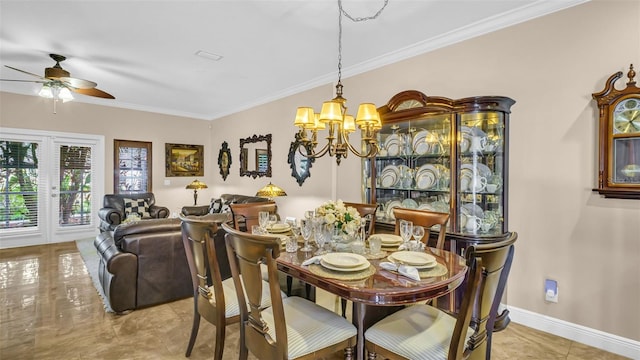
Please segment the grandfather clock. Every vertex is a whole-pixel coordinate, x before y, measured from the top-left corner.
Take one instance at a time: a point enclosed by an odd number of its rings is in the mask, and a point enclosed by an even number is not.
[[[597,188],[592,189],[607,198],[640,199],[640,88],[636,86],[635,78],[636,73],[632,63],[627,74],[628,80],[626,88],[619,90],[614,87],[614,83],[623,76],[623,72],[618,72],[609,77],[603,91],[592,95],[599,107],[599,137],[598,146],[599,160]]]

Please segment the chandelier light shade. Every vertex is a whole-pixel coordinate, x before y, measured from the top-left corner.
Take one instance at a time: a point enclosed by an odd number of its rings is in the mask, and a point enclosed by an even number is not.
[[[312,107],[298,107],[293,125],[299,128],[299,138],[305,148],[312,148],[310,152],[302,154],[307,157],[318,158],[327,154],[331,157],[335,156],[338,165],[350,152],[361,158],[370,158],[377,154],[379,147],[377,140],[377,133],[382,127],[381,119],[375,105],[371,103],[360,104],[355,118],[347,112],[346,100],[342,95],[343,86],[341,82],[342,52],[342,15],[346,16],[353,21],[364,21],[377,18],[388,3],[388,0],[384,0],[384,5],[372,17],[354,18],[343,10],[341,0],[338,0],[339,17],[338,58],[338,79],[336,87],[336,97],[329,101],[324,101],[318,114]],[[357,127],[361,131],[361,151],[349,142],[349,134],[355,132]],[[328,130],[326,145],[318,149],[318,133],[323,130]]]
[[[204,183],[196,179],[192,182],[186,186],[186,189],[193,189],[194,191],[194,206],[198,205],[197,204],[197,191],[201,189],[205,189],[209,187]]]
[[[287,196],[286,192],[281,188],[275,185],[270,182],[270,183],[259,190],[257,191],[256,196],[263,197],[270,199],[270,200],[274,198],[274,197]]]

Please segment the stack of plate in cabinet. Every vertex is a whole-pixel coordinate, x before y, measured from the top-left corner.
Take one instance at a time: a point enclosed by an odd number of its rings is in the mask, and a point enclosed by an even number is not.
[[[429,189],[433,188],[437,183],[439,176],[439,172],[434,164],[424,164],[417,169],[415,179],[417,188],[422,190]]]
[[[429,151],[430,147],[429,143],[426,142],[426,139],[429,133],[427,130],[421,130],[414,135],[412,143],[413,153],[420,155],[424,155]]]
[[[392,134],[387,137],[384,143],[384,147],[387,151],[388,156],[395,156],[399,155],[402,147],[402,140],[398,134]]]
[[[382,187],[392,187],[396,184],[399,179],[399,170],[397,166],[393,165],[387,165],[382,171],[380,177],[380,183]]]
[[[385,208],[386,214],[386,218],[390,219],[395,220],[395,216],[393,212],[393,209],[397,207],[402,207],[402,202],[399,200],[392,200],[387,203]]]

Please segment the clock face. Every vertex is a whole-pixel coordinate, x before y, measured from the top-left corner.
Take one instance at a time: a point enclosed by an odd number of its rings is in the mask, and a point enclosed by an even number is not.
[[[620,134],[640,133],[640,98],[630,98],[620,102],[615,108],[613,114],[614,124],[614,132]]]

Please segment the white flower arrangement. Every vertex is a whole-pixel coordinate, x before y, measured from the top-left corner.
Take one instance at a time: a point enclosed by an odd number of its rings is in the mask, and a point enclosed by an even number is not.
[[[324,218],[325,223],[330,224],[334,224],[336,228],[341,230],[343,233],[352,235],[357,232],[361,224],[361,218],[359,212],[353,207],[345,206],[342,200],[334,201],[329,201],[324,203],[316,209],[316,214]]]

